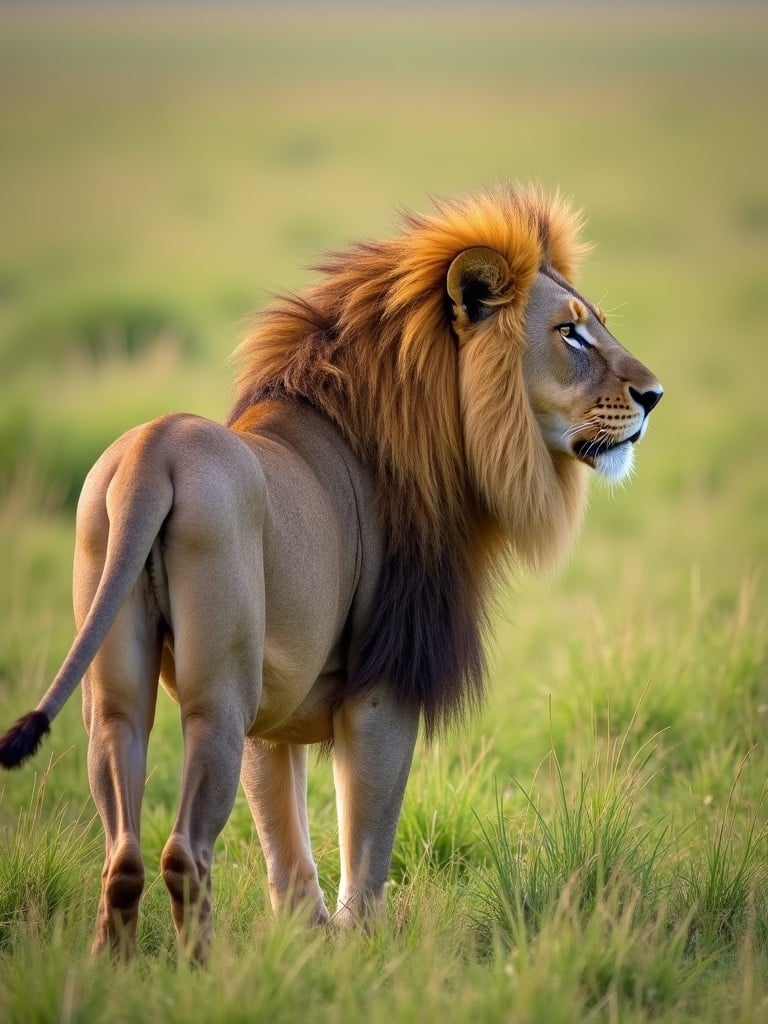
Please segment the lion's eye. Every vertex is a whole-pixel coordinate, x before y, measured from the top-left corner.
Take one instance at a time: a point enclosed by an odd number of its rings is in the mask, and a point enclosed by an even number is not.
[[[579,331],[576,324],[572,322],[568,322],[558,325],[556,329],[567,344],[576,349],[583,349],[591,347],[591,341],[581,333]]]

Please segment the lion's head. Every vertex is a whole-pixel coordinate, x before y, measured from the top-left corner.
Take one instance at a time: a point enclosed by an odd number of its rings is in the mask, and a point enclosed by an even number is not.
[[[357,456],[369,466],[377,483],[387,545],[378,620],[371,625],[370,649],[357,676],[366,679],[383,672],[408,679],[400,686],[423,704],[427,723],[467,701],[466,677],[482,678],[481,637],[487,580],[502,551],[534,567],[556,564],[567,551],[580,525],[590,467],[612,480],[622,479],[631,466],[633,444],[644,434],[647,415],[662,393],[656,379],[609,334],[600,310],[576,291],[572,282],[584,246],[579,240],[581,218],[558,196],[547,196],[537,189],[506,186],[438,203],[434,215],[407,215],[400,235],[393,240],[360,244],[330,256],[319,268],[324,277],[302,295],[282,298],[263,313],[237,352],[242,366],[231,423],[253,404],[268,398],[309,401],[335,423]],[[431,678],[446,679],[442,695],[418,694],[420,676]]]
[[[535,473],[559,469],[561,485],[569,476],[574,498],[585,478],[572,463],[583,463],[611,482],[619,482],[631,472],[635,443],[641,439],[647,427],[647,417],[664,393],[656,378],[609,334],[601,309],[579,294],[567,278],[551,265],[542,263],[528,286],[522,311],[514,299],[520,286],[503,255],[485,245],[464,250],[453,260],[446,279],[459,345],[459,380],[468,463],[479,490],[501,524],[507,522],[512,535],[526,536],[523,551],[536,560],[553,556],[568,527],[547,538],[547,550],[537,550],[537,537],[546,537],[546,529],[537,530],[535,524],[554,523],[546,511],[535,517],[532,537],[530,523],[516,522],[522,479],[529,495],[558,494],[551,484],[535,481]],[[509,440],[523,437],[536,453],[523,449],[527,466],[510,473]],[[504,382],[508,393],[502,402],[487,382]]]
[[[647,426],[647,417],[664,393],[653,375],[609,334],[601,309],[581,296],[565,278],[550,267],[541,266],[531,286],[525,310],[524,345],[521,368],[525,394],[548,452],[577,458],[611,481],[620,481],[630,472],[633,460],[633,444],[641,439]],[[505,259],[494,250],[480,246],[459,253],[448,271],[447,290],[453,304],[456,332],[465,351],[460,377],[467,411],[473,410],[475,396],[481,391],[477,381],[499,367],[486,365],[492,344],[481,329],[482,322],[500,313],[507,301],[503,293],[511,275]],[[476,466],[482,463],[486,441],[476,439]],[[475,433],[475,415],[467,414],[464,429],[469,437]],[[477,416],[482,434],[487,426],[487,413]]]

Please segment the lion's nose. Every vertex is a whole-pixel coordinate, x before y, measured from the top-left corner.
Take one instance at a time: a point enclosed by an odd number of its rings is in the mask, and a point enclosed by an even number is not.
[[[630,386],[629,391],[630,395],[634,401],[642,407],[647,416],[659,402],[663,394],[663,388],[651,389],[641,392]]]

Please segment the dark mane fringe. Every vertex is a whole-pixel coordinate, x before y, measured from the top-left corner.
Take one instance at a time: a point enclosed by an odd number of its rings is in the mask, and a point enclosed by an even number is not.
[[[475,585],[474,575],[461,563],[460,552],[446,550],[436,566],[430,570],[417,562],[417,553],[405,547],[387,554],[384,561],[372,618],[365,629],[358,663],[341,697],[364,689],[383,679],[389,679],[396,696],[403,704],[421,708],[427,737],[479,707],[484,696],[487,676],[483,641],[486,628],[486,603]]]
[[[481,707],[487,684],[485,641],[489,629],[490,587],[502,570],[498,554],[506,546],[505,539],[495,525],[487,521],[474,538],[467,537],[461,546],[445,546],[434,564],[427,564],[414,541],[391,548],[385,553],[372,616],[364,631],[359,656],[346,686],[339,692],[337,700],[363,690],[385,678],[389,680],[399,702],[421,709],[427,738],[463,719]],[[484,518],[478,510],[475,530]]]

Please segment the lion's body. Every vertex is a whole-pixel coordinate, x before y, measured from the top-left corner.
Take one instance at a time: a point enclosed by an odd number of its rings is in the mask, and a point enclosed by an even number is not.
[[[610,338],[598,310],[572,289],[578,221],[560,201],[510,188],[443,205],[434,218],[410,218],[398,240],[356,247],[329,260],[322,281],[299,298],[283,299],[266,312],[240,349],[242,370],[228,427],[190,416],[170,416],[130,431],[109,448],[88,476],[79,505],[74,590],[78,639],[39,708],[0,739],[0,763],[10,766],[27,756],[82,676],[92,793],[105,826],[107,847],[95,948],[133,946],[144,873],[138,839],[147,750],[159,677],[180,705],[185,751],[179,812],[161,862],[182,941],[202,960],[209,942],[211,849],[230,812],[240,776],[265,850],[273,905],[301,907],[315,922],[328,919],[309,845],[306,810],[306,745],[333,743],[342,865],[336,920],[346,925],[381,907],[394,836],[420,718],[430,732],[478,703],[484,680],[482,640],[493,573],[512,558],[536,566],[556,563],[568,549],[581,521],[589,465],[620,478],[661,390],[652,375]]]
[[[351,454],[336,430],[313,410],[264,403],[244,430],[230,430],[200,418],[180,415],[166,417],[126,434],[107,450],[91,472],[80,499],[75,577],[77,626],[81,631],[104,571],[109,533],[106,496],[118,472],[146,465],[148,448],[154,460],[161,456],[173,497],[173,514],[153,473],[154,491],[146,503],[156,502],[157,512],[146,535],[129,540],[139,550],[151,542],[142,586],[132,597],[142,604],[142,618],[153,623],[166,652],[161,681],[177,701],[184,701],[191,668],[181,663],[176,684],[175,663],[180,657],[194,662],[198,672],[204,647],[219,675],[231,652],[244,661],[252,692],[242,695],[244,724],[249,733],[282,742],[314,743],[332,740],[331,695],[340,689],[372,597],[372,587],[360,582],[378,578],[381,545],[369,475]],[[366,523],[365,545],[360,523]]]

